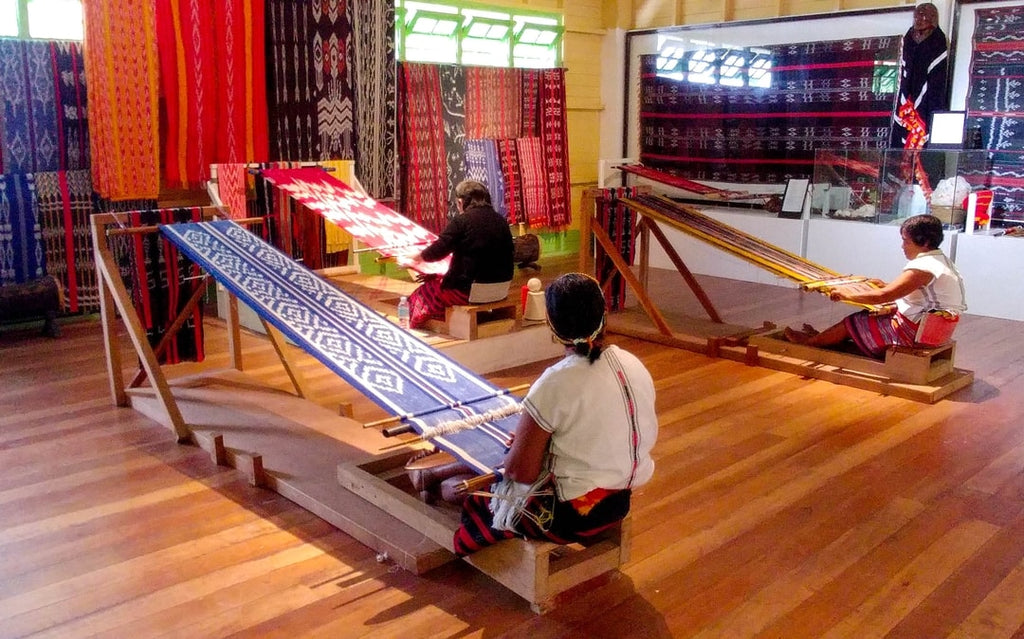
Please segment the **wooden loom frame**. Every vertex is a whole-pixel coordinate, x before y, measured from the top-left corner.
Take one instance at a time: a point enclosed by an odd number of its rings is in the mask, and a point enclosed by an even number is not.
[[[420,574],[454,559],[452,537],[458,523],[450,515],[426,505],[375,474],[382,468],[389,471],[402,467],[409,456],[426,445],[416,440],[402,441],[384,454],[360,453],[337,458],[331,477],[335,487],[333,503],[306,490],[297,479],[264,467],[263,455],[229,447],[221,433],[207,433],[188,423],[157,356],[163,345],[169,342],[198,304],[206,287],[199,286],[155,349],[150,345],[107,241],[109,235],[159,232],[156,226],[121,229],[118,214],[97,214],[91,219],[101,303],[101,318],[111,394],[115,405],[132,408],[171,429],[180,443],[192,443],[209,452],[214,463],[242,469],[252,485],[273,490],[302,506],[408,570]],[[558,596],[582,583],[614,571],[629,558],[629,521],[625,521],[585,547],[515,539],[493,545],[466,561],[527,600],[534,611],[542,614],[553,607]],[[277,411],[292,414],[323,412],[322,407],[304,401],[309,396],[304,379],[282,333],[260,317],[294,390],[291,402],[302,402],[302,408]],[[230,365],[240,375],[228,376],[227,383],[243,384],[238,299],[229,291],[227,328]],[[116,316],[120,314],[141,365],[131,382],[124,383]],[[368,425],[352,421],[345,433],[345,440],[367,438]],[[203,207],[203,219],[217,215],[217,207]],[[277,397],[270,400],[281,404],[289,400]],[[152,388],[141,387],[147,377]]]
[[[773,335],[777,327],[766,321],[761,329],[739,329],[730,335],[705,337],[674,332],[647,292],[650,267],[649,235],[653,235],[715,324],[722,323],[707,295],[657,224],[656,218],[676,228],[671,220],[649,215],[642,210],[630,207],[638,215],[639,245],[636,274],[621,256],[607,232],[594,222],[597,200],[605,189],[587,189],[582,198],[581,237],[593,239],[604,249],[615,269],[630,287],[654,326],[654,331],[631,328],[611,320],[609,330],[714,357],[721,357],[759,366],[919,401],[931,403],[973,383],[974,372],[953,367],[955,341],[938,348],[892,348],[883,363],[864,356],[785,342]],[[581,243],[579,266],[582,272],[593,272],[589,243]],[[650,186],[635,187],[640,195],[652,193]],[[719,247],[702,234],[687,234]],[[747,259],[751,263],[766,268],[763,260]]]

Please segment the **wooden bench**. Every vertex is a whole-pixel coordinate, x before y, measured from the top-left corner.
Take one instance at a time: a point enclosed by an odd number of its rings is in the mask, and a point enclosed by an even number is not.
[[[22,283],[0,286],[0,321],[10,322],[42,319],[44,323],[42,331],[44,335],[55,337],[59,336],[59,328],[56,322],[57,315],[62,310],[64,302],[62,286],[55,276],[47,276]]]
[[[628,516],[623,521],[596,536],[591,543],[562,545],[541,541],[518,539],[505,540],[467,557],[464,560],[526,600],[534,612],[542,614],[556,607],[562,594],[569,596],[568,591],[618,569],[629,559],[631,520]],[[429,505],[417,498],[404,470],[410,451],[380,454],[357,464],[345,463],[338,466],[338,481],[341,486],[423,533],[425,537],[449,550],[453,549],[453,535],[459,524],[459,510],[450,504]]]
[[[489,303],[453,306],[446,309],[446,332],[453,337],[465,340],[472,340],[504,334],[511,332],[516,328],[518,304],[511,298]]]

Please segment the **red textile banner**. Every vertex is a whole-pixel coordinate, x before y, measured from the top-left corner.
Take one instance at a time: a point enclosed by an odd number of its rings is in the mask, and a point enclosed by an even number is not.
[[[542,72],[539,96],[541,118],[542,123],[541,138],[548,199],[548,207],[546,225],[554,227],[567,226],[571,220],[571,193],[568,154],[568,136],[566,118],[565,69],[547,69]]]
[[[439,232],[446,226],[448,215],[448,196],[447,165],[439,70],[436,65],[404,63],[402,67],[405,92],[404,97],[405,103],[400,115],[403,121],[402,132],[404,144],[402,203],[403,212],[411,219]]]
[[[547,194],[546,176],[544,166],[544,155],[540,138],[520,138],[515,141],[521,177],[521,190],[524,214],[529,227],[549,226],[549,204]]]
[[[262,171],[262,176],[304,206],[344,229],[362,244],[375,250],[385,257],[396,257],[417,253],[436,239],[436,235],[406,217],[363,195],[319,168],[304,168],[300,169],[266,169]],[[424,264],[420,272],[431,274],[443,274],[447,272],[450,259]]]
[[[518,69],[486,67],[467,67],[466,72],[466,138],[516,138],[521,136],[522,71]]]

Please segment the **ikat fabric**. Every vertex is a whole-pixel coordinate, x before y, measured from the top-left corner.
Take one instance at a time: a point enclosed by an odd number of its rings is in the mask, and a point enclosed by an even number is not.
[[[449,218],[458,211],[456,202],[455,187],[466,178],[465,140],[465,102],[466,88],[464,67],[456,65],[443,65],[438,68],[441,93],[442,117],[444,128],[444,144],[446,164],[446,177],[448,188],[447,214]]]
[[[536,137],[529,138],[519,138],[515,140],[519,168],[523,216],[530,227],[547,226],[548,222],[549,202],[547,196],[547,190],[546,173],[544,165],[544,155],[540,138]]]
[[[445,144],[444,121],[439,65],[403,63],[401,67],[403,89],[401,166],[402,174],[402,211],[406,216],[435,233],[441,232],[447,224],[449,211],[449,194],[452,187],[448,182],[448,164]]]
[[[360,0],[351,4],[353,27],[356,107],[355,130],[359,132],[356,142],[356,165],[359,180],[370,196],[379,200],[396,198],[397,150],[397,70],[394,45],[395,13],[393,0]]]
[[[479,67],[466,67],[466,135],[472,138],[516,138],[521,135],[522,85],[522,70],[512,68]]]
[[[266,12],[269,51],[268,94],[272,159],[294,161],[352,159],[355,153],[355,118],[351,62],[354,58],[350,11],[352,3],[341,0],[327,0],[312,2],[305,0],[268,0]]]
[[[55,276],[61,281],[65,294],[66,310],[71,313],[92,313],[100,310],[90,220],[93,208],[91,175],[88,170],[44,172],[35,174],[38,212],[45,251],[48,274]]]
[[[993,194],[993,209],[998,217],[1024,220],[1024,90],[1024,6],[977,9],[967,104],[967,129],[980,128],[983,147],[991,152],[990,166],[978,167],[964,176],[976,187],[992,188]]]
[[[507,205],[505,201],[505,188],[496,141],[487,139],[466,139],[466,177],[480,182],[486,186],[491,195],[493,208],[501,215],[507,218]]]
[[[212,163],[265,161],[268,156],[268,141],[265,73],[263,0],[158,0],[156,17],[161,78],[166,105],[167,131],[164,140],[164,174],[168,183],[186,188],[196,187],[209,178],[209,168]]]
[[[764,46],[772,58],[772,83],[770,88],[735,87],[695,82],[658,75],[655,54],[641,58],[640,155],[643,164],[688,178],[745,183],[778,183],[790,178],[811,178],[815,148],[852,150],[887,147],[894,94],[881,91],[874,75],[884,65],[898,62],[899,36]]]
[[[17,284],[40,278],[46,274],[45,255],[35,193],[35,179],[32,174],[14,173],[0,176],[0,285]]]
[[[361,243],[376,250],[385,257],[394,257],[418,252],[435,240],[437,235],[418,225],[406,217],[359,193],[320,168],[303,168],[299,169],[266,169],[261,173],[264,178],[299,203],[335,224],[343,228]],[[436,262],[423,264],[421,272],[429,274],[443,274],[448,271],[449,259]]]
[[[80,43],[57,41],[31,41],[0,38],[0,173],[27,173],[87,168],[89,164],[87,106],[84,67]]]
[[[86,46],[84,52],[87,86],[95,88],[89,94],[90,154],[94,188],[103,198],[113,200],[154,199],[159,195],[158,88],[159,68],[156,39],[155,0],[83,0]]]
[[[461,367],[406,330],[401,329],[370,308],[349,297],[310,270],[292,260],[235,223],[227,221],[162,226],[161,232],[250,308],[285,334],[288,338],[393,415],[404,416],[419,431],[432,425],[505,407],[516,401],[488,382]],[[478,428],[435,439],[435,443],[484,473],[500,465],[518,417],[514,416],[487,423]]]
[[[566,114],[565,69],[546,69],[541,71],[538,100],[541,119],[540,136],[545,176],[545,190],[548,199],[545,220],[538,220],[538,225],[553,227],[564,227],[571,222],[570,184],[568,150],[568,135]]]

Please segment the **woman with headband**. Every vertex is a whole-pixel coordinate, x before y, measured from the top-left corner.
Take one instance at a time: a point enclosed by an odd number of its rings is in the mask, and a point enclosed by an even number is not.
[[[581,541],[616,524],[628,514],[632,489],[649,481],[655,468],[650,454],[658,433],[653,379],[638,358],[614,345],[604,345],[605,303],[599,284],[588,276],[574,272],[557,278],[545,291],[548,322],[555,338],[567,347],[565,357],[542,373],[523,401],[523,411],[504,465],[503,478],[487,494],[471,494],[463,504],[462,524],[453,538],[456,552],[463,556],[502,539],[520,536],[562,543]]]

